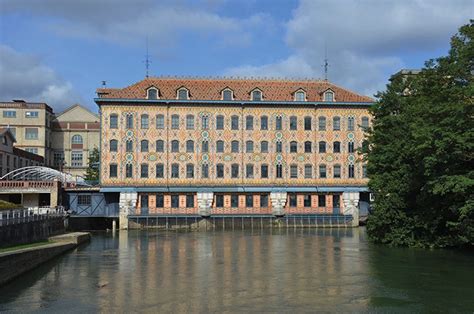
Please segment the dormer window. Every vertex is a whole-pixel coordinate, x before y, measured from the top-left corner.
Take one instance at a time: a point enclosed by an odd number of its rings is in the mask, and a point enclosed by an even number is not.
[[[297,101],[301,102],[306,101],[306,93],[302,90],[298,90],[300,91],[295,92],[294,96],[294,100]]]
[[[180,88],[177,92],[177,99],[180,100],[188,100],[189,98],[189,92],[186,88],[182,87],[184,88]]]
[[[324,92],[324,101],[327,102],[333,102],[334,100],[334,92],[330,90],[326,90],[328,91]]]
[[[233,95],[233,91],[229,89],[224,89],[222,92],[222,100],[227,101],[232,101],[234,99]]]
[[[152,87],[147,90],[147,99],[151,100],[155,100],[158,99],[158,90],[156,88]]]
[[[255,101],[262,101],[262,93],[261,91],[257,89],[257,90],[252,91],[251,96],[252,94],[252,100]]]

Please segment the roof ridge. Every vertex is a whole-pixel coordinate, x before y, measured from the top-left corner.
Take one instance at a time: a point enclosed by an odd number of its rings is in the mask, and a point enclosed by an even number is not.
[[[197,76],[189,75],[185,75],[181,76],[177,75],[161,75],[159,76],[151,76],[142,80],[143,81],[147,81],[157,79],[182,80],[184,79],[189,80],[215,80],[234,81],[238,80],[245,81],[267,81],[290,82],[315,82],[328,83],[328,81],[320,78],[304,77],[280,77],[258,76],[203,76],[195,75]]]

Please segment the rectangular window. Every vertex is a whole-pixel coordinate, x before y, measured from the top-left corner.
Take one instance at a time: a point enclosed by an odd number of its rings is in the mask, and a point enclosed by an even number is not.
[[[164,164],[160,163],[158,164],[156,164],[156,178],[164,178]]]
[[[261,165],[261,178],[268,178],[268,165],[264,164],[265,165]]]
[[[319,177],[322,178],[326,178],[327,176],[326,170],[326,166],[324,165],[320,165],[319,168]]]
[[[253,196],[252,194],[248,194],[247,196],[246,194],[246,207],[248,208],[252,208],[254,205],[253,200]]]
[[[202,166],[201,173],[201,177],[204,178],[209,178],[209,166],[207,164],[203,164]]]
[[[195,207],[194,202],[194,195],[192,194],[187,194],[186,197],[186,207],[189,208],[193,208]]]
[[[133,127],[133,115],[131,114],[127,114],[126,117],[126,128],[128,129],[132,129]]]
[[[237,116],[232,116],[231,119],[231,129],[234,130],[238,130],[239,128],[239,117]]]
[[[354,169],[354,165],[349,165],[348,168],[348,177],[350,178],[354,178],[355,176]]]
[[[282,118],[283,117],[280,116],[276,117],[275,124],[275,129],[278,130],[282,130]]]
[[[308,179],[312,178],[312,165],[308,164],[310,165],[305,165],[304,175],[306,179]]]
[[[71,154],[71,167],[82,167],[83,165],[83,152],[81,151],[72,151]]]
[[[148,164],[143,164],[142,163],[141,168],[140,174],[141,178],[148,178]]]
[[[261,119],[261,130],[268,130],[268,117],[266,116],[262,116]]]
[[[159,208],[163,208],[164,206],[164,195],[160,193],[158,194],[156,194],[156,207]]]
[[[82,206],[90,206],[91,204],[91,195],[79,195],[78,194],[77,205]]]
[[[172,164],[171,169],[171,178],[179,178],[179,165],[177,164]]]
[[[186,128],[187,130],[191,130],[194,129],[194,116],[190,115],[189,114],[186,118]]]
[[[253,116],[247,116],[246,119],[246,130],[253,130]]]
[[[282,151],[282,143],[283,142],[280,141],[276,142],[276,151],[277,153],[281,153]]]
[[[291,165],[290,168],[290,178],[297,178],[298,176],[298,169],[297,165]]]
[[[363,165],[362,168],[362,176],[363,178],[367,178],[368,177],[367,174],[367,165]]]
[[[25,131],[25,139],[31,140],[35,140],[38,139],[38,128],[26,128]]]
[[[311,201],[311,195],[309,194],[305,194],[304,197],[304,207],[310,207],[312,206]]]
[[[334,171],[333,169],[334,173],[333,174],[334,178],[341,178],[341,167],[339,165],[335,165],[334,167]]]
[[[348,131],[354,131],[354,119],[353,117],[349,117],[348,120],[348,127],[347,125]]]
[[[216,206],[217,208],[221,208],[224,207],[224,195],[216,195]]]
[[[202,116],[201,121],[202,129],[204,129],[205,130],[209,128],[209,118],[206,114],[205,116]]]
[[[177,115],[172,115],[171,120],[172,118],[171,124],[171,128],[174,129],[179,129],[179,116]]]
[[[253,164],[247,164],[246,167],[246,178],[254,178],[254,168]]]
[[[294,193],[290,193],[289,196],[289,207],[297,207],[297,195]]]
[[[39,116],[39,112],[37,111],[26,111],[25,113],[25,117],[28,118],[38,118]]]
[[[117,164],[110,164],[109,167],[109,177],[111,178],[115,178],[118,176],[117,169],[118,171]]]
[[[194,165],[192,164],[187,164],[186,167],[186,178],[194,178]]]
[[[113,129],[117,129],[118,127],[118,116],[114,114],[110,116],[110,128]]]
[[[209,145],[208,141],[203,141],[202,144],[202,153],[208,153],[209,151]]]
[[[354,153],[354,142],[349,142],[348,145],[348,152],[350,153]]]
[[[304,130],[311,130],[312,128],[312,121],[311,117],[305,117],[304,120]]]
[[[239,200],[239,195],[237,194],[232,194],[231,197],[231,207],[234,208],[238,207],[238,202],[239,204],[238,198]]]
[[[278,165],[276,165],[276,178],[280,178],[284,177],[281,175],[283,174],[282,169],[282,165],[280,164]]]
[[[293,116],[291,116],[290,119],[290,130],[297,130],[297,117]]]
[[[171,197],[171,207],[174,208],[179,208],[179,195],[177,194],[172,194]]]
[[[260,197],[260,207],[263,208],[267,208],[268,206],[268,194],[261,194]]]
[[[326,196],[324,195],[318,195],[318,207],[325,207],[326,205]]]
[[[238,178],[239,176],[239,165],[237,164],[232,164],[231,169],[231,178]]]
[[[164,129],[164,115],[160,114],[156,116],[156,128],[159,129]]]
[[[132,178],[133,176],[133,165],[131,164],[127,164],[126,167],[126,178]]]
[[[16,111],[12,110],[4,110],[3,113],[3,118],[16,118]]]
[[[222,116],[217,116],[216,119],[216,129],[219,130],[223,130],[224,128],[224,117]]]
[[[224,165],[220,164],[217,164],[216,167],[216,174],[217,178],[223,178],[224,176]]]

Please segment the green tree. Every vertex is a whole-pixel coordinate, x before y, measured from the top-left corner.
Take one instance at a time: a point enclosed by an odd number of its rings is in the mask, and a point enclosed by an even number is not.
[[[95,147],[89,155],[88,162],[88,167],[86,171],[86,173],[85,180],[92,181],[98,181],[99,179],[99,151],[97,147]]]
[[[374,123],[368,133],[368,145],[362,149],[368,162],[369,187],[375,193],[374,210],[367,223],[368,236],[375,242],[398,246],[440,247],[461,246],[474,246],[474,85],[473,81],[474,67],[474,27],[472,19],[469,24],[461,27],[458,33],[452,37],[450,50],[448,56],[428,61],[420,73],[413,75],[397,75],[393,77],[386,91],[378,94],[378,100],[371,110],[374,117]]]

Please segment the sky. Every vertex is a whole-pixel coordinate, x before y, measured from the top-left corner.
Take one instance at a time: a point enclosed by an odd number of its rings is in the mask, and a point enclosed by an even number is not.
[[[474,0],[257,0],[36,0],[0,0],[0,101],[19,99],[48,103],[57,113],[77,102],[96,112],[98,108],[93,101],[96,89],[105,81],[108,87],[125,87],[143,79],[146,75],[145,62],[147,41],[151,76],[230,76],[239,77],[324,78],[324,58],[329,58],[328,78],[331,82],[370,97],[384,89],[390,76],[403,68],[421,68],[426,60],[448,54],[451,36],[474,15]]]

